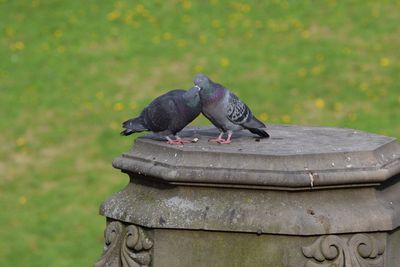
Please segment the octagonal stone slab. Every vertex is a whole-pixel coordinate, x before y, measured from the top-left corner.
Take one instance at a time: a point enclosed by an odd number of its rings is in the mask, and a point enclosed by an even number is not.
[[[137,139],[132,150],[114,160],[113,166],[126,172],[133,172],[162,180],[170,184],[185,184],[209,186],[268,188],[283,190],[295,190],[376,185],[381,183],[400,172],[400,144],[393,138],[350,129],[323,127],[272,125],[267,128],[272,138],[266,139],[259,139],[245,130],[234,134],[233,144],[227,145],[212,144],[207,141],[210,137],[218,134],[215,128],[205,127],[192,128],[184,131],[183,136],[187,138],[199,138],[199,142],[180,146],[172,146],[160,141],[153,135],[148,135]]]

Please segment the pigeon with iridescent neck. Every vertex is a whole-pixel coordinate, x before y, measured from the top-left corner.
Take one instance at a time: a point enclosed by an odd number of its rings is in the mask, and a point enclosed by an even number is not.
[[[199,74],[195,76],[194,81],[195,87],[199,88],[199,92],[202,108],[202,112],[220,131],[218,138],[211,139],[208,141],[224,144],[230,144],[233,131],[246,129],[262,138],[268,138],[269,134],[262,129],[266,125],[253,116],[251,111],[246,104],[243,103],[238,97],[223,86],[214,82],[205,75]],[[224,133],[227,133],[227,139],[223,138]]]
[[[177,134],[179,132],[199,115],[201,111],[201,107],[198,88],[194,87],[187,91],[179,89],[172,90],[156,98],[146,107],[144,109],[138,117],[123,122],[122,126],[124,129],[121,133],[121,135],[126,136],[138,132],[147,131],[151,131],[166,138],[168,144],[175,145],[180,145],[191,142],[180,138]],[[175,139],[171,139],[172,135]]]

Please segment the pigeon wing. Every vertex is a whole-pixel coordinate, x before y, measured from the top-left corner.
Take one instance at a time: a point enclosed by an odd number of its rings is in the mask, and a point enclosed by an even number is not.
[[[227,117],[232,123],[240,125],[244,123],[248,120],[248,119],[250,115],[251,118],[252,114],[250,110],[247,106],[247,105],[242,102],[236,95],[230,92],[229,91],[229,96],[227,106]]]
[[[174,102],[171,97],[162,97],[164,98],[159,98],[153,101],[146,109],[144,113],[144,119],[146,124],[151,131],[158,132],[163,131],[168,129],[171,122],[172,117],[176,115],[176,107]]]

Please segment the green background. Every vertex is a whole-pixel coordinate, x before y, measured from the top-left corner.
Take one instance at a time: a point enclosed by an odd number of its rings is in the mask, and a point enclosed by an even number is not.
[[[400,56],[400,1],[238,1],[219,0],[201,1],[122,1],[0,0],[0,227],[0,266],[90,266],[102,253],[105,220],[98,215],[98,207],[105,198],[123,187],[128,181],[127,177],[111,167],[111,160],[131,147],[133,137],[119,137],[120,122],[135,115],[156,96],[175,88],[191,88],[194,74],[202,72],[234,91],[251,107],[255,115],[268,124],[298,124],[349,127],[400,138],[400,90],[399,86]],[[208,124],[201,116],[194,124]]]

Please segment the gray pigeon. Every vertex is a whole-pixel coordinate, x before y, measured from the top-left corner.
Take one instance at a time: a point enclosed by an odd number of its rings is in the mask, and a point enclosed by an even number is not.
[[[264,124],[252,115],[251,110],[238,97],[223,86],[212,81],[205,75],[201,74],[195,75],[194,82],[195,86],[200,90],[200,96],[202,108],[202,112],[221,132],[217,138],[208,140],[210,141],[217,142],[221,144],[229,144],[231,141],[232,132],[236,130],[246,129],[262,138],[268,138],[269,134],[260,128],[265,128]],[[224,133],[228,132],[228,136],[226,139],[222,138]]]
[[[138,132],[147,131],[151,131],[165,137],[168,144],[179,145],[190,142],[180,138],[177,134],[181,130],[198,116],[201,111],[201,107],[198,88],[193,87],[193,88],[187,91],[180,89],[172,90],[156,98],[146,107],[144,109],[138,117],[123,122],[122,126],[124,129],[121,133],[121,135],[126,136]],[[175,140],[171,139],[170,135],[174,136]]]

